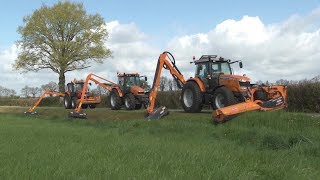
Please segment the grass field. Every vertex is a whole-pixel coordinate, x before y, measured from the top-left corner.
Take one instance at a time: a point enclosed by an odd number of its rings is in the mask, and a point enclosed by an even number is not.
[[[27,108],[11,107],[0,107],[0,179],[134,179],[258,179],[320,179],[320,117],[316,115],[290,113],[281,111],[261,113],[257,112],[246,113],[224,124],[216,125],[211,124],[211,114],[208,112],[196,114],[189,114],[181,112],[173,112],[162,120],[156,121],[146,121],[143,117],[143,111],[114,111],[103,109],[87,110],[88,120],[70,119],[66,118],[67,111],[62,108],[38,108],[39,116],[26,116],[21,113]]]

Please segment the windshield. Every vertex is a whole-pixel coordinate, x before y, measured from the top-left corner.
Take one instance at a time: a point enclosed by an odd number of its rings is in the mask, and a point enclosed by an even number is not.
[[[79,83],[81,84],[75,84],[75,92],[80,91],[83,89],[83,83]]]
[[[125,85],[128,86],[136,85],[139,86],[140,84],[140,80],[139,76],[132,76],[130,77],[125,77]]]
[[[230,67],[228,63],[229,62],[220,62],[218,63],[212,63],[212,73],[221,73],[221,72],[225,74],[232,74],[231,71]]]

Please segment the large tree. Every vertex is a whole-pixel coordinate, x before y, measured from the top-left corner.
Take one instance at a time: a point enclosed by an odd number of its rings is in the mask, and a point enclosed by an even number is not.
[[[21,36],[21,39],[16,43],[21,49],[13,67],[18,70],[23,70],[23,72],[34,71],[38,71],[42,69],[50,69],[59,75],[59,91],[64,93],[65,87],[65,72],[88,68],[90,62],[94,61],[100,63],[105,59],[111,55],[111,51],[104,46],[104,43],[108,35],[105,25],[104,19],[98,14],[93,15],[87,14],[82,3],[77,3],[66,1],[64,2],[59,2],[51,7],[44,5],[39,9],[35,10],[32,15],[24,17],[23,22],[24,24],[18,28],[18,32]]]

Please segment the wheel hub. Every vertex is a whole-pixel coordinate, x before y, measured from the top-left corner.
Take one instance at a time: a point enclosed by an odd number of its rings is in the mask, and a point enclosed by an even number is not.
[[[111,98],[111,104],[113,108],[115,105],[115,95],[112,95]]]
[[[184,92],[183,97],[183,101],[185,106],[189,108],[193,105],[193,94],[191,90],[190,89],[186,89]]]
[[[215,104],[217,108],[221,108],[225,107],[224,98],[225,97],[221,94],[218,94],[215,98]]]

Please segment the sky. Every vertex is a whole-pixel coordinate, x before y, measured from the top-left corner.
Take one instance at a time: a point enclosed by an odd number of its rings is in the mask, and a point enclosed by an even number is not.
[[[66,73],[67,81],[77,78],[84,78],[89,72],[101,75],[116,82],[116,72],[137,71],[148,76],[149,84],[152,81],[158,56],[164,51],[169,51],[177,58],[177,64],[186,78],[194,75],[194,65],[189,64],[193,56],[199,57],[203,54],[214,54],[236,60],[242,59],[244,65],[244,69],[234,68],[236,74],[246,74],[253,81],[275,81],[279,79],[297,80],[306,78],[310,79],[320,74],[320,0],[303,1],[299,0],[284,0],[280,1],[270,0],[257,1],[249,0],[235,1],[229,0],[219,1],[207,0],[171,1],[167,0],[157,1],[137,0],[133,1],[125,0],[120,1],[76,0],[83,3],[88,13],[92,14],[99,13],[104,17],[109,33],[109,37],[104,44],[113,51],[113,58],[106,59],[103,65],[93,63],[89,69]],[[18,54],[18,50],[15,43],[20,37],[16,30],[18,26],[23,25],[23,17],[31,14],[43,4],[52,5],[58,1],[24,1],[13,0],[9,1],[3,1],[0,7],[0,60],[1,64],[0,69],[2,86],[14,89],[19,93],[21,88],[26,85],[33,86],[40,86],[51,81],[58,82],[58,76],[52,72],[45,70],[35,73],[31,72],[22,74],[12,69],[12,65]],[[168,71],[163,74],[169,76]]]

